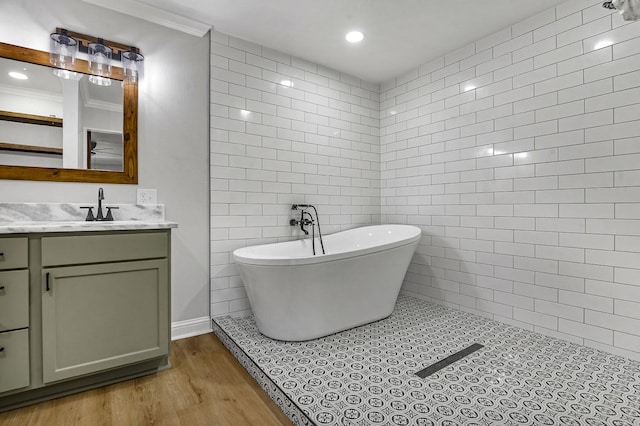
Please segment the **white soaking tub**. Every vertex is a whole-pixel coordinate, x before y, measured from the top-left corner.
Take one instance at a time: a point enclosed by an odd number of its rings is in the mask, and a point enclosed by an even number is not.
[[[259,329],[264,335],[278,340],[297,341],[313,339],[385,318],[392,313],[404,277],[421,235],[421,229],[406,225],[378,225],[358,228],[327,235],[323,238],[326,254],[312,255],[311,239],[247,247],[235,250],[233,256],[237,264]],[[316,253],[321,252],[319,239],[316,238]]]

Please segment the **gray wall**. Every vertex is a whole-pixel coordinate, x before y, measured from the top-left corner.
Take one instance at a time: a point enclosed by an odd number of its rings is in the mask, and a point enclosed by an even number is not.
[[[157,188],[158,202],[166,205],[167,219],[178,222],[180,227],[173,231],[172,292],[172,322],[183,321],[208,316],[209,263],[208,222],[208,131],[209,37],[197,38],[128,16],[74,0],[19,0],[0,2],[0,41],[42,50],[49,50],[49,34],[59,27],[105,38],[113,41],[133,44],[140,48],[145,56],[145,77],[140,86],[139,97],[139,185],[108,185],[0,180],[0,202],[96,202],[98,186],[104,187],[106,201],[112,203],[136,203],[136,188]]]

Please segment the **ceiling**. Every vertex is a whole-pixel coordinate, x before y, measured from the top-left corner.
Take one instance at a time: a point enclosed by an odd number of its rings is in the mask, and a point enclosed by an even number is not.
[[[153,6],[162,13],[168,12],[213,26],[215,30],[266,46],[361,78],[370,82],[377,83],[402,74],[429,60],[460,48],[542,11],[556,6],[566,0],[340,0],[189,0],[137,0],[147,8]],[[356,46],[344,41],[345,32],[356,28],[365,34],[365,40]]]
[[[48,95],[56,97],[61,97],[62,89],[62,85],[59,78],[53,74],[51,68],[5,58],[0,58],[0,87],[6,87],[10,86],[30,91],[43,92]],[[9,76],[9,72],[19,72],[26,75],[29,78],[25,80],[17,80]]]
[[[63,94],[63,80],[55,75],[50,67],[12,60],[7,58],[0,58],[0,100],[7,94],[27,96],[34,101],[38,99],[53,101],[62,104]],[[88,83],[87,79],[83,78],[80,83],[85,106],[97,106],[103,109],[121,111],[123,93],[122,86],[119,81],[115,81],[111,86],[99,86]],[[24,74],[29,78],[25,80],[17,80],[9,76],[10,71],[16,71]],[[33,107],[35,104],[25,104]],[[30,111],[18,111],[27,113]]]

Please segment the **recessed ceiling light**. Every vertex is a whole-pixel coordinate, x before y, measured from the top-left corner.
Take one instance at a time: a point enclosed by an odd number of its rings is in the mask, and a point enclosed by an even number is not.
[[[356,43],[362,41],[364,37],[363,33],[359,31],[352,31],[348,33],[347,33],[345,37],[346,40],[351,43]]]
[[[287,87],[291,87],[293,86],[293,82],[289,80],[283,80],[279,83],[283,86]]]
[[[28,76],[24,74],[19,72],[12,71],[7,74],[10,76],[10,77],[21,80],[27,80],[28,78]]]

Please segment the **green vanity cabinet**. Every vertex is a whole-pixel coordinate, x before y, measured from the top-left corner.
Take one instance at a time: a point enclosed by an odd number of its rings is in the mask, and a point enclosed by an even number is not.
[[[29,354],[29,286],[28,255],[28,241],[26,237],[0,238],[0,393],[22,388],[28,387],[30,383]]]
[[[170,229],[27,234],[21,238],[0,236],[0,246],[12,248],[10,270],[4,270],[0,260],[0,288],[5,279],[6,296],[0,289],[0,347],[12,348],[0,352],[0,411],[33,402],[154,372],[168,367],[170,339]]]
[[[26,237],[6,237],[1,239],[0,240],[0,270],[6,270],[27,268],[28,264],[28,255],[27,251],[28,247],[28,241]]]
[[[29,340],[28,329],[23,329],[0,333],[0,347],[4,348],[0,356],[0,376],[2,379],[0,382],[0,392],[27,387],[30,383],[29,368]]]
[[[168,354],[169,340],[167,326],[168,309],[159,309],[167,305],[168,287],[166,260],[149,260],[145,261],[112,263],[43,269],[44,281],[49,283],[43,294],[42,303],[43,359],[43,382],[47,383],[108,369]]]

